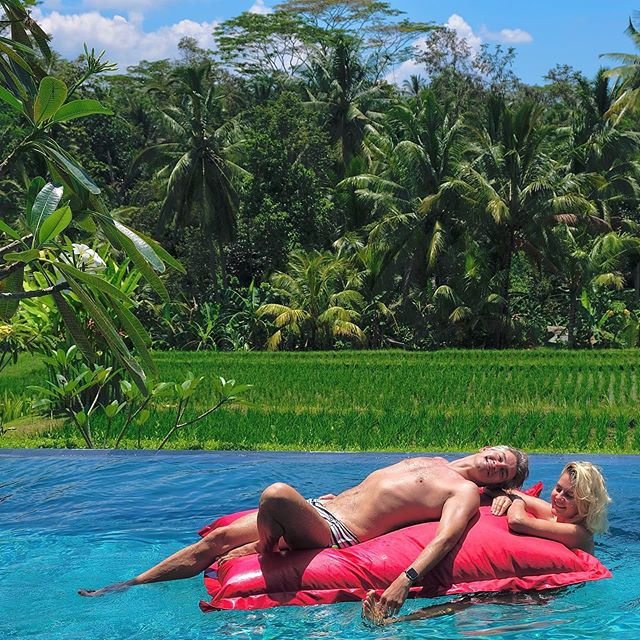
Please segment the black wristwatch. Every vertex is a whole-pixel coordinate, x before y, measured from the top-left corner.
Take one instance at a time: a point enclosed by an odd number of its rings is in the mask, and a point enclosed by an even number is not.
[[[411,583],[415,583],[419,578],[419,575],[417,571],[412,567],[411,567],[404,571],[404,573],[409,579]]]

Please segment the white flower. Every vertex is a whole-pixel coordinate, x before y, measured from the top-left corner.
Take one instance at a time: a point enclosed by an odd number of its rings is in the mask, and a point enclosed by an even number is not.
[[[85,272],[94,274],[102,272],[107,268],[106,263],[98,254],[95,250],[91,249],[88,245],[80,243],[73,243],[73,257],[66,254],[61,255],[61,259],[66,262]]]

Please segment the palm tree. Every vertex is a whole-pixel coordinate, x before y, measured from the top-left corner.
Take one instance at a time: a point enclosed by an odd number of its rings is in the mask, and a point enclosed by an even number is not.
[[[309,98],[305,106],[319,111],[325,115],[331,142],[335,145],[338,157],[338,175],[343,178],[346,168],[361,146],[366,124],[370,122],[373,109],[382,97],[381,87],[373,81],[374,73],[362,59],[359,41],[343,33],[339,33],[334,39],[331,47],[317,51],[305,74],[308,83],[306,89]]]
[[[600,220],[610,229],[612,218],[622,202],[635,200],[639,189],[640,167],[637,160],[640,143],[640,133],[622,129],[611,119],[606,117],[619,95],[619,86],[610,87],[607,71],[600,69],[592,83],[583,82],[579,108],[574,112],[570,131],[568,171],[574,174],[590,174],[596,179],[584,185],[590,188],[586,195],[596,206]]]
[[[587,304],[592,291],[605,288],[622,290],[625,280],[621,269],[628,257],[640,254],[640,240],[627,234],[614,232],[595,236],[589,232],[589,226],[583,222],[578,228],[567,225],[560,225],[553,230],[552,244],[560,278],[565,282],[569,295],[568,328],[568,347],[575,348],[578,304],[583,299],[583,304]]]
[[[286,302],[264,304],[258,310],[258,316],[271,316],[276,330],[267,341],[267,349],[276,350],[282,342],[285,331],[298,337],[303,348],[318,349],[331,347],[336,336],[365,343],[365,335],[357,324],[360,316],[356,309],[362,305],[362,296],[357,291],[346,286],[349,278],[349,266],[347,262],[329,253],[296,251],[291,254],[287,273],[277,272],[270,278],[275,292]]]
[[[447,284],[442,284],[436,287],[431,297],[437,321],[445,325],[447,333],[455,345],[488,346],[496,335],[510,328],[511,320],[503,314],[504,301],[499,292],[499,282],[491,272],[486,253],[482,247],[466,233],[462,240],[460,249],[453,258],[453,267]]]
[[[607,112],[607,116],[614,117],[616,121],[620,121],[626,113],[636,111],[640,103],[640,55],[623,53],[609,53],[601,55],[622,63],[618,66],[605,72],[607,77],[618,77],[621,84],[620,90]],[[634,26],[633,22],[630,17],[628,26],[625,32],[632,40],[636,48],[640,49],[640,33]]]
[[[545,249],[549,230],[556,222],[554,215],[595,215],[596,208],[581,192],[584,181],[574,174],[559,172],[559,163],[547,153],[552,138],[553,128],[542,123],[542,108],[528,101],[514,107],[508,107],[500,97],[492,96],[489,101],[487,120],[483,128],[476,131],[478,141],[470,147],[471,160],[461,167],[460,176],[453,183],[463,200],[478,217],[476,221],[478,230],[488,238],[493,269],[500,282],[497,292],[502,301],[502,313],[508,319],[510,315],[510,289],[512,264],[515,252],[522,251],[538,265],[543,263],[554,272],[555,268]],[[496,337],[496,346],[506,346],[508,339],[507,321]],[[558,140],[554,139],[554,151],[558,149]]]
[[[223,246],[235,237],[239,182],[250,175],[238,163],[242,144],[234,120],[225,120],[221,95],[213,80],[211,66],[208,62],[195,66],[177,67],[169,80],[169,88],[173,90],[173,103],[159,108],[165,132],[165,140],[144,150],[135,161],[136,166],[146,163],[157,169],[158,176],[167,178],[167,187],[158,223],[159,229],[164,230],[172,223],[179,227],[196,222],[210,247],[209,261],[214,282],[219,268],[223,286],[226,286],[226,272]]]
[[[340,186],[355,189],[362,202],[370,207],[374,221],[370,226],[369,241],[387,254],[387,262],[396,261],[404,265],[403,294],[406,298],[410,285],[416,281],[423,285],[426,275],[432,274],[439,280],[438,263],[452,240],[456,223],[453,193],[449,187],[449,180],[455,174],[462,150],[463,125],[461,120],[452,120],[439,106],[432,91],[422,90],[415,99],[397,105],[390,110],[385,121],[385,132],[380,133],[370,128],[365,144],[365,150],[371,169],[370,173],[345,179]]]

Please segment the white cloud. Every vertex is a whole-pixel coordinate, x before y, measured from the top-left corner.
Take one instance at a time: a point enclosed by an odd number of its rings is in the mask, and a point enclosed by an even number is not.
[[[47,33],[52,34],[54,48],[65,57],[73,59],[82,52],[82,46],[84,42],[97,50],[106,49],[105,59],[118,63],[120,71],[125,71],[127,66],[135,64],[144,59],[151,61],[160,59],[177,57],[179,40],[185,36],[194,37],[202,48],[212,48],[214,44],[212,30],[216,26],[215,22],[198,22],[186,20],[148,32],[143,30],[143,15],[138,12],[133,12],[126,18],[117,14],[111,18],[103,16],[96,11],[70,15],[63,15],[56,11],[49,14],[43,14],[36,8],[33,12],[35,18]],[[135,3],[130,1],[130,9]]]
[[[473,29],[459,14],[452,14],[443,26],[455,31],[458,37],[464,39],[474,55],[480,52],[481,46],[485,40],[509,44],[527,44],[533,42],[533,37],[526,31],[520,28],[512,29],[504,28],[497,32],[490,32],[483,26],[477,34]],[[412,75],[425,75],[424,66],[413,59],[409,59],[384,78],[389,82],[400,85]],[[420,50],[426,39],[422,38],[414,43]]]
[[[459,38],[464,39],[472,51],[476,53],[479,52],[482,43],[482,39],[479,35],[475,34],[472,28],[462,17],[457,14],[452,14],[444,26],[456,32]]]
[[[263,0],[256,0],[248,11],[250,13],[262,14],[264,15],[272,13],[274,11],[270,7],[266,7]]]
[[[483,31],[483,36],[488,40],[496,41],[501,43],[510,44],[527,44],[533,42],[533,38],[529,32],[519,28],[513,29],[505,28],[496,33],[487,31]]]

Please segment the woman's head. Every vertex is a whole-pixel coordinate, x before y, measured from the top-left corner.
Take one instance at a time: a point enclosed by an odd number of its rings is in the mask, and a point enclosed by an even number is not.
[[[608,505],[611,501],[601,471],[591,463],[578,461],[566,465],[552,493],[552,504],[557,517],[561,520],[583,524],[592,533],[601,533],[607,530],[608,525],[607,518]]]

